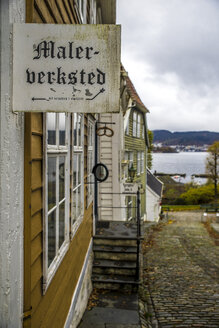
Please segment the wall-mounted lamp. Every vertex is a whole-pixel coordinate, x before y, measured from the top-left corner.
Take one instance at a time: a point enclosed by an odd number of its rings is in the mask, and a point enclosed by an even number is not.
[[[136,170],[133,166],[133,162],[132,164],[129,168],[128,171],[129,177],[131,181],[132,183],[135,176]]]

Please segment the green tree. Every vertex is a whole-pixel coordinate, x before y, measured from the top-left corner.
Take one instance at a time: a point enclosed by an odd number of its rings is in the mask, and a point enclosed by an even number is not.
[[[219,141],[215,141],[208,149],[208,155],[206,161],[206,173],[208,174],[209,178],[210,181],[213,182],[214,186],[214,191],[215,201],[217,201],[218,195],[217,186],[218,182],[219,166]]]
[[[191,188],[186,192],[182,194],[181,195],[179,199],[180,199],[180,203],[183,203],[188,205],[205,204],[213,201],[214,199],[214,188],[213,184],[205,185],[197,187],[193,187]]]
[[[152,146],[153,140],[153,133],[152,131],[148,129],[148,136],[149,144],[148,153],[147,162],[147,166],[151,171],[152,165],[152,154],[153,144]]]

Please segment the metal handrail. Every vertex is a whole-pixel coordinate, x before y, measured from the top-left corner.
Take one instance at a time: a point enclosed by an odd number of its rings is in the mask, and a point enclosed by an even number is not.
[[[132,194],[133,196],[136,195],[136,198],[137,206],[129,206],[131,207],[124,206],[126,207],[118,206],[119,207],[113,206],[99,206],[96,208],[136,208],[136,218],[137,232],[136,236],[137,244],[137,250],[136,269],[136,280],[139,281],[140,277],[140,253],[141,227],[140,208],[140,202],[141,204],[140,197],[140,190],[138,189],[139,190],[135,193],[112,193],[114,192],[106,193],[99,193],[102,194],[120,194],[125,196],[128,195]]]

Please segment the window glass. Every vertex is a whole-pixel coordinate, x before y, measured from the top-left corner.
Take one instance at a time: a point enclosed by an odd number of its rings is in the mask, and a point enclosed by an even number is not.
[[[64,113],[60,113],[59,116],[59,145],[65,145],[65,115]]]
[[[141,153],[139,152],[137,152],[137,173],[139,176],[140,172],[140,168],[141,162],[140,164],[141,158]]]
[[[49,145],[56,145],[56,114],[54,113],[48,113],[47,116],[47,125],[48,135],[48,139],[47,141]]]
[[[74,132],[73,137],[73,163],[72,196],[72,231],[73,233],[81,221],[83,212],[83,182],[82,178],[83,174],[83,155],[84,157],[83,148],[83,118],[82,114],[76,114],[75,112],[73,122],[73,128]]]
[[[78,114],[74,113],[74,128],[73,126],[74,134],[74,143],[73,141],[74,146],[76,146],[78,142],[77,133],[77,115]]]
[[[133,115],[133,136],[137,136],[137,135],[136,132],[137,134],[136,128],[137,130],[137,114],[134,110]]]
[[[59,201],[61,201],[65,196],[65,157],[61,156],[59,158]]]
[[[140,114],[137,114],[137,137],[140,138],[140,132],[141,122],[141,118]]]
[[[64,239],[65,235],[64,233],[65,231],[65,201],[63,201],[59,207],[59,249],[63,243],[65,238]]]
[[[56,205],[56,157],[49,157],[48,160],[48,211]]]
[[[55,257],[56,253],[56,210],[54,210],[48,217],[48,268]]]
[[[141,173],[144,173],[144,152],[141,152]]]
[[[69,232],[69,211],[66,202],[70,202],[69,195],[69,188],[70,172],[69,168],[70,164],[69,149],[67,140],[70,133],[67,129],[69,116],[63,113],[49,113],[45,115],[46,121],[47,142],[45,151],[46,155],[45,162],[46,167],[45,172],[46,186],[45,191],[46,195],[45,214],[44,218],[46,227],[45,236],[44,268],[43,269],[45,282],[44,287],[45,289],[51,280],[55,271],[58,267],[60,262],[59,259],[64,256],[64,249],[66,252],[69,239],[68,230]]]

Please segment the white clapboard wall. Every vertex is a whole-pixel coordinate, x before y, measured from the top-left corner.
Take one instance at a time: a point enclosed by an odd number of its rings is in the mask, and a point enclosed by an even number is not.
[[[106,165],[109,171],[109,175],[108,179],[104,182],[99,184],[99,220],[105,220],[114,221],[121,220],[121,209],[117,207],[119,207],[121,203],[119,194],[120,190],[120,158],[122,138],[121,133],[122,129],[121,128],[122,118],[121,114],[101,114],[100,121],[103,122],[116,123],[107,125],[109,127],[113,129],[114,133],[113,137],[109,137],[105,136],[99,137],[99,154],[100,162]]]

